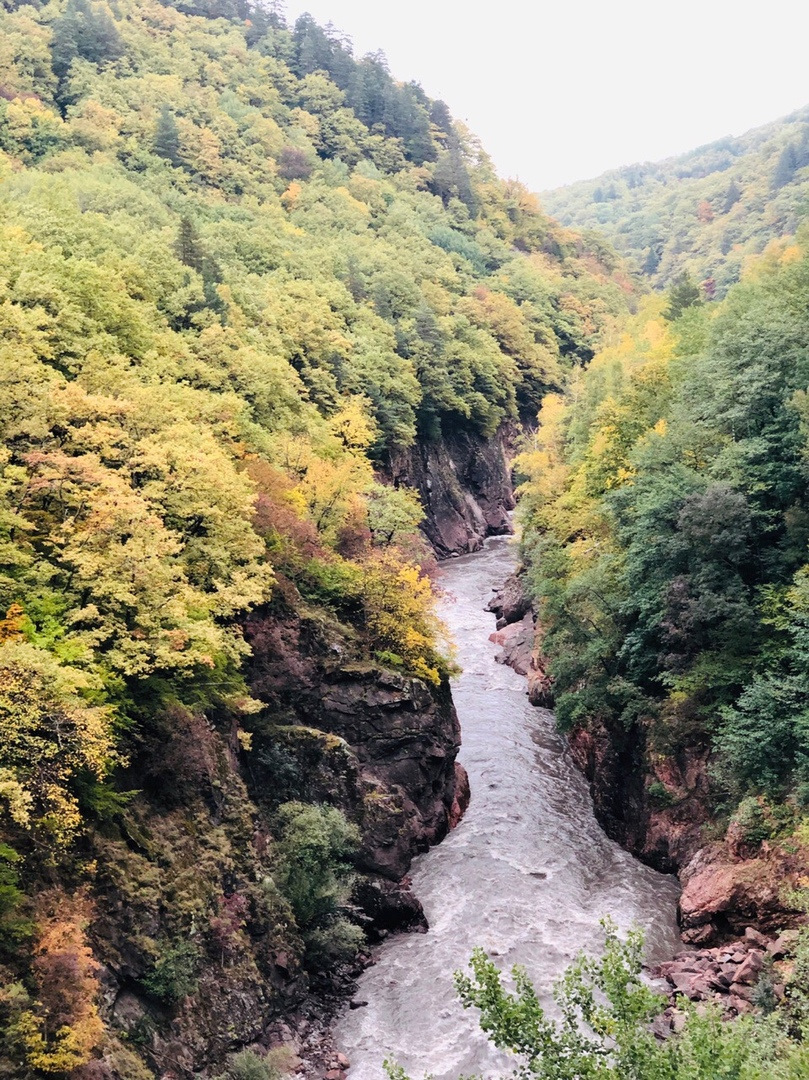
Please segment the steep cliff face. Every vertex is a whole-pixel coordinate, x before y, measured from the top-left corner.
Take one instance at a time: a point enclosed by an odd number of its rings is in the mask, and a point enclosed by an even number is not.
[[[285,1040],[300,1050],[317,1030],[324,997],[351,987],[351,969],[329,964],[325,975],[305,962],[305,949],[286,897],[279,890],[276,809],[291,800],[337,807],[361,832],[352,899],[354,915],[372,942],[389,931],[425,928],[426,921],[404,878],[414,854],[439,841],[457,819],[464,778],[455,760],[461,736],[447,683],[436,686],[374,664],[357,662],[351,637],[318,608],[308,609],[291,587],[282,583],[272,607],[252,614],[245,631],[254,649],[250,682],[267,706],[255,719],[249,745],[225,724],[177,711],[168,734],[156,731],[131,765],[131,786],[138,790],[125,813],[92,833],[88,854],[100,867],[86,906],[94,915],[89,932],[102,986],[102,1017],[111,1033],[102,1076],[133,1079],[149,1075],[127,1048],[131,1045],[160,1076],[219,1075],[224,1057],[242,1047]],[[52,898],[55,909],[70,906],[62,892]]]
[[[264,743],[285,746],[296,781],[295,797],[338,804],[362,832],[361,868],[397,881],[406,874],[414,854],[441,840],[449,828],[456,787],[455,759],[460,743],[460,731],[448,684],[432,687],[418,679],[345,657],[346,642],[318,614],[289,610],[254,614],[246,624],[253,651],[251,686],[268,704],[268,723],[254,742],[260,757]],[[265,784],[278,784],[271,770],[255,770],[250,784],[259,800]]]
[[[573,758],[589,781],[598,819],[607,833],[643,861],[664,872],[676,873],[683,886],[679,913],[684,941],[694,944],[714,943],[742,933],[750,926],[766,932],[775,932],[800,922],[800,909],[791,905],[788,892],[798,886],[806,855],[794,837],[770,843],[733,821],[725,832],[715,824],[715,801],[710,788],[710,750],[701,744],[683,748],[675,755],[664,757],[649,751],[644,728],[610,729],[596,721],[577,727],[568,735]]]
[[[478,550],[486,536],[511,533],[509,513],[515,506],[509,457],[515,430],[509,425],[505,425],[489,440],[475,433],[461,430],[445,433],[440,440],[419,442],[411,448],[392,457],[388,470],[390,478],[395,484],[405,484],[418,490],[426,513],[424,531],[439,558]]]

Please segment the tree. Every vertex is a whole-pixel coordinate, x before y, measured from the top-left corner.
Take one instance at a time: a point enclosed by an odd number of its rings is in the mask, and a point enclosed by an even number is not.
[[[775,192],[792,181],[799,166],[799,162],[797,153],[793,144],[789,143],[783,149],[777,161],[772,181],[772,188]]]
[[[169,106],[165,104],[161,107],[152,144],[153,151],[159,156],[170,162],[172,166],[179,167],[182,163],[180,152],[180,133],[173,113]]]
[[[703,302],[699,288],[688,273],[684,271],[675,281],[667,293],[668,306],[664,312],[665,318],[673,322],[687,309]]]
[[[686,1025],[681,1033],[658,1042],[650,1027],[650,1021],[664,1009],[667,1000],[649,989],[643,979],[643,933],[633,929],[622,942],[613,923],[608,919],[601,921],[607,937],[602,957],[579,956],[553,988],[559,1019],[551,1019],[541,1005],[538,994],[523,968],[517,966],[511,971],[514,993],[504,987],[500,971],[481,949],[475,950],[470,961],[471,976],[456,971],[454,981],[464,1008],[478,1008],[480,1026],[494,1046],[515,1056],[514,1080],[689,1080],[762,1080],[798,1078],[809,1063],[809,1049],[792,1038],[776,1017],[766,1021],[744,1017],[731,1023],[722,1022],[719,1010],[708,1008],[701,1012],[685,1006]],[[384,1063],[389,1080],[406,1080],[405,1071],[390,1061]]]
[[[53,26],[52,53],[54,71],[61,80],[65,78],[74,59],[80,58],[95,64],[100,64],[120,58],[124,51],[123,43],[114,22],[104,8],[87,0],[68,0],[64,10]]]
[[[732,180],[728,188],[723,205],[722,213],[728,213],[741,197],[741,190],[735,180]]]

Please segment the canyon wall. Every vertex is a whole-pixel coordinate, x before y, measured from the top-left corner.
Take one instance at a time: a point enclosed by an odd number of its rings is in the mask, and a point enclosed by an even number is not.
[[[387,471],[391,483],[406,485],[418,490],[425,512],[424,533],[439,558],[478,550],[486,536],[512,532],[509,513],[515,506],[509,457],[515,430],[511,425],[503,425],[492,438],[486,439],[477,433],[460,430],[446,433],[440,440],[419,442],[409,449],[392,456]]]
[[[728,828],[716,821],[716,793],[711,784],[711,754],[709,746],[698,741],[670,755],[655,753],[649,746],[646,728],[640,723],[608,726],[598,718],[576,725],[567,735],[572,758],[589,782],[596,815],[605,832],[641,860],[663,872],[676,873],[683,887],[679,914],[684,942],[697,945],[727,941],[751,926],[770,934],[798,925],[803,917],[788,893],[798,886],[806,856],[795,837],[767,840],[758,835],[755,826],[732,821]],[[552,707],[552,684],[541,648],[541,633],[517,575],[489,604],[499,618],[493,639],[504,648],[499,658],[527,677],[529,697],[535,704]]]

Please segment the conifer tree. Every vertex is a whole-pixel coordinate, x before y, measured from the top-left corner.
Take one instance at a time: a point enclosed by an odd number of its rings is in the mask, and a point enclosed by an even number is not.
[[[703,303],[699,287],[688,273],[683,273],[675,281],[668,293],[668,305],[663,314],[668,321],[675,321],[688,308]]]
[[[180,141],[179,130],[174,115],[168,106],[164,105],[161,110],[157,124],[153,144],[153,150],[159,156],[169,161],[173,166],[177,167],[181,165],[180,150]]]

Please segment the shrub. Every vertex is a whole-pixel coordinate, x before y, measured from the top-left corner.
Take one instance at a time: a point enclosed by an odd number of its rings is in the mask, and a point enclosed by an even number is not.
[[[185,939],[163,945],[151,971],[142,980],[144,987],[157,998],[169,1004],[178,1003],[196,992],[198,985],[198,971],[201,958],[201,950],[192,940]]]
[[[317,969],[328,968],[352,960],[365,942],[365,936],[361,928],[343,916],[338,915],[306,934],[306,961],[309,967]]]
[[[647,791],[650,801],[660,808],[665,808],[671,806],[675,801],[675,796],[663,783],[658,780],[654,780],[648,786]]]
[[[276,879],[282,891],[289,901],[300,930],[308,930],[324,918],[333,914],[347,896],[352,878],[351,858],[359,843],[359,832],[337,808],[294,802],[282,804],[278,812],[280,835],[278,846],[280,864]]]
[[[232,1056],[228,1062],[226,1072],[216,1080],[279,1080],[283,1074],[288,1054],[284,1047],[269,1051],[266,1055],[262,1056],[250,1049],[245,1049]]]
[[[773,833],[772,826],[760,800],[751,796],[742,800],[733,815],[732,822],[740,827],[744,841],[749,844],[754,845],[771,838]]]

